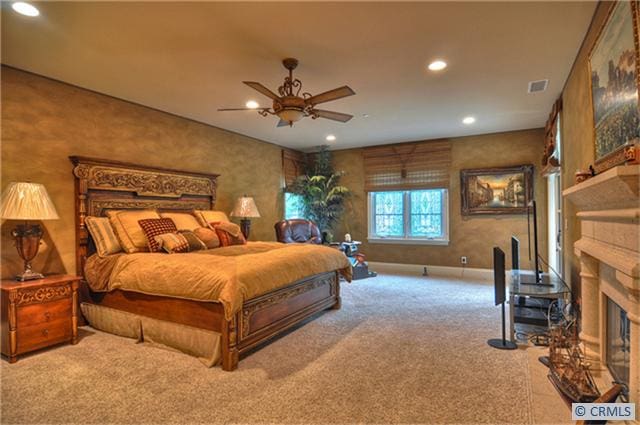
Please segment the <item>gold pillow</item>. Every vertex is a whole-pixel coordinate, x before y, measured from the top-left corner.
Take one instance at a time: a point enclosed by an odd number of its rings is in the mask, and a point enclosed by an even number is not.
[[[192,231],[201,226],[195,216],[189,213],[160,213],[160,217],[164,218],[168,218],[172,220],[175,224],[178,230],[190,230]]]
[[[122,252],[122,248],[110,222],[109,218],[105,217],[95,217],[89,216],[85,218],[85,224],[92,238],[97,250],[98,256],[103,257],[120,252]]]
[[[207,227],[198,227],[193,231],[196,236],[202,241],[203,241],[208,249],[218,248],[220,245],[220,241],[215,231]]]
[[[228,222],[230,221],[227,215],[223,211],[209,210],[195,210],[194,213],[200,222],[202,227],[209,227],[210,222]]]
[[[160,217],[155,210],[112,210],[107,212],[108,216],[123,249],[128,253],[141,252],[145,252],[149,251],[147,238],[142,228],[138,223],[139,220],[150,219],[159,219]]]

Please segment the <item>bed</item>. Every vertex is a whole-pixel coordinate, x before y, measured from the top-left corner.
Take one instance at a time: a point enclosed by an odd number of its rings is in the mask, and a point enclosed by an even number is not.
[[[232,309],[219,302],[206,301],[121,289],[93,290],[88,283],[85,274],[86,261],[95,253],[95,248],[85,224],[86,216],[102,217],[110,210],[130,210],[153,209],[166,212],[189,212],[195,210],[212,210],[215,206],[218,175],[157,168],[100,159],[72,156],[76,198],[76,250],[77,272],[83,279],[80,290],[80,300],[83,306],[99,308],[138,318],[219,334],[220,362],[224,371],[236,370],[241,356],[323,310],[341,308],[340,273],[348,275],[348,271],[340,267],[301,277],[293,281],[277,282],[267,291],[246,299]],[[176,284],[180,284],[181,274],[175,273]],[[270,274],[269,266],[265,265],[265,276]],[[190,254],[163,254],[170,257]],[[257,244],[248,249],[256,249]]]

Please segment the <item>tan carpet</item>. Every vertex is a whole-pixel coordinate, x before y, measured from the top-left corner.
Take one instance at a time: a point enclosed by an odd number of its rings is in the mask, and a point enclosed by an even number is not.
[[[487,347],[486,340],[499,335],[499,310],[492,305],[493,289],[488,284],[448,279],[385,275],[343,286],[343,310],[328,312],[245,358],[236,372],[226,373],[219,368],[207,369],[195,359],[182,354],[137,344],[132,341],[86,328],[81,331],[83,338],[77,346],[63,346],[23,358],[12,366],[2,360],[2,423],[197,423],[229,422],[256,423],[534,423],[527,350],[501,351]]]

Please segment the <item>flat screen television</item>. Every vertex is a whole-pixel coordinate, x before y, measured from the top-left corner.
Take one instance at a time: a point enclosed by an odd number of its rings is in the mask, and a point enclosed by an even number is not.
[[[548,286],[550,284],[543,282],[542,272],[540,269],[540,257],[538,241],[537,205],[535,200],[533,200],[528,209],[528,228],[529,250],[529,260],[533,255],[534,267],[534,273],[531,275],[521,275],[520,282],[524,284],[536,284]],[[533,242],[533,253],[531,248]],[[512,243],[513,245],[513,238]]]
[[[494,247],[493,250],[494,279],[495,301],[496,306],[501,304],[506,301],[506,289],[505,284],[506,280],[505,271],[505,255],[503,251],[498,247]]]
[[[514,236],[512,236],[511,239],[511,245],[512,263],[512,267],[511,265],[512,270],[516,270],[520,269],[519,263],[520,243],[518,239]]]

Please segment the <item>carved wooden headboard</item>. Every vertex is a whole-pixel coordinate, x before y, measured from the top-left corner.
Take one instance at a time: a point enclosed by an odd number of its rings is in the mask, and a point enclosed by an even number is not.
[[[78,275],[82,276],[86,259],[92,249],[84,220],[86,216],[104,216],[109,209],[156,209],[162,211],[190,211],[196,209],[213,209],[215,205],[218,174],[209,174],[150,167],[122,162],[76,156],[71,156],[70,159],[74,166],[76,202],[76,266]]]

